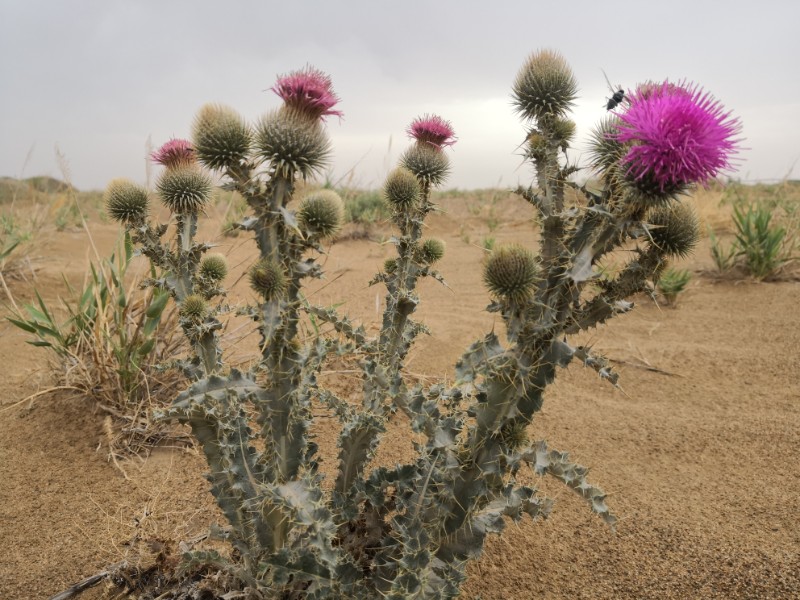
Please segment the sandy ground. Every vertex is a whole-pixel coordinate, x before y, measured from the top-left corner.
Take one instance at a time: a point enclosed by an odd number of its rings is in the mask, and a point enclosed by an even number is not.
[[[800,288],[798,281],[758,283],[747,280],[720,280],[703,273],[711,266],[706,240],[685,266],[696,273],[676,308],[663,308],[643,296],[636,309],[583,339],[617,363],[622,391],[600,381],[594,372],[574,365],[561,373],[535,423],[535,435],[592,468],[592,481],[611,493],[609,503],[621,520],[614,534],[576,498],[556,481],[541,481],[541,488],[558,501],[549,521],[511,525],[503,537],[490,540],[481,559],[471,566],[463,597],[470,599],[585,598],[800,598]],[[51,385],[45,352],[23,343],[26,335],[7,324],[0,322],[0,599],[43,599],[133,553],[141,541],[177,541],[198,536],[217,515],[205,484],[203,459],[193,451],[160,448],[146,460],[132,459],[123,465],[128,478],[108,462],[103,414],[94,411],[91,400],[65,393],[46,395],[15,406],[15,402]],[[525,203],[509,198],[496,203],[493,216],[503,224],[489,232],[488,209],[471,200],[447,199],[442,203],[446,213],[432,219],[430,233],[448,242],[441,269],[451,288],[425,281],[419,315],[434,332],[414,349],[408,370],[420,376],[452,375],[452,364],[466,345],[498,324],[494,316],[483,311],[488,299],[480,283],[481,240],[490,235],[499,242],[531,240],[533,230]],[[371,240],[351,240],[335,244],[327,261],[328,284],[312,296],[320,305],[346,299],[342,311],[369,323],[377,323],[381,291],[365,285],[391,251]],[[63,292],[61,273],[79,283],[89,254],[84,232],[50,233],[38,248],[36,285],[50,301]],[[245,238],[217,238],[241,273],[253,258]],[[91,229],[100,249],[111,249],[117,233],[114,225],[96,224]],[[10,281],[17,301],[31,298],[30,282]],[[232,297],[248,297],[241,281],[233,285]],[[405,447],[385,449],[386,456],[404,456]],[[349,374],[328,374],[347,386]],[[216,230],[207,224],[205,236],[215,238]],[[82,597],[100,597],[96,590]]]

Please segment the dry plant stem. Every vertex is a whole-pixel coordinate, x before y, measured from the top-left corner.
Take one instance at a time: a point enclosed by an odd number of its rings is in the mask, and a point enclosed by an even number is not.
[[[117,571],[124,568],[127,564],[127,561],[121,561],[100,572],[81,581],[71,586],[67,589],[49,598],[49,600],[68,600],[77,596],[88,589],[93,587],[112,575]]]

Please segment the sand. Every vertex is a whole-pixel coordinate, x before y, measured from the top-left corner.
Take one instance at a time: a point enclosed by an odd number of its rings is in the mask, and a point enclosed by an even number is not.
[[[549,521],[511,524],[502,537],[490,539],[480,560],[470,566],[464,599],[590,598],[800,598],[800,299],[800,283],[792,279],[767,283],[713,277],[706,239],[693,257],[680,265],[694,273],[676,308],[662,307],[642,295],[635,310],[580,339],[613,360],[621,374],[619,390],[600,380],[595,372],[574,364],[560,373],[536,419],[532,433],[591,469],[591,481],[610,493],[609,504],[620,520],[614,534],[559,482],[542,480],[539,487],[558,502]],[[195,450],[159,448],[146,459],[131,458],[122,464],[127,476],[107,460],[106,416],[88,399],[64,390],[15,405],[18,401],[53,384],[45,352],[24,343],[27,335],[3,322],[0,333],[0,599],[44,599],[148,544],[157,551],[202,534],[217,514],[203,478],[204,460]],[[493,206],[497,228],[477,201],[454,197],[441,202],[446,212],[431,219],[430,233],[445,240],[448,248],[440,269],[451,288],[427,280],[421,287],[423,302],[418,315],[434,332],[413,350],[407,369],[419,377],[453,376],[453,364],[465,346],[500,323],[484,309],[489,300],[480,283],[481,243],[489,235],[499,242],[532,240],[533,228],[525,202],[504,196]],[[326,262],[327,284],[311,296],[319,304],[347,300],[340,310],[375,327],[382,291],[365,284],[391,252],[391,246],[353,238],[334,245]],[[82,280],[88,254],[84,231],[50,232],[35,249],[36,281],[10,280],[17,302],[31,298],[34,284],[50,302],[65,291],[60,274],[77,283]],[[249,293],[238,276],[252,261],[252,248],[245,238],[222,238],[210,222],[202,230],[232,256],[231,299],[246,300]],[[99,249],[110,250],[118,233],[114,225],[93,222],[90,227]],[[333,374],[341,385],[357,384],[354,374]],[[401,444],[384,452],[402,458],[407,450]],[[91,590],[83,598],[100,598],[100,590]]]

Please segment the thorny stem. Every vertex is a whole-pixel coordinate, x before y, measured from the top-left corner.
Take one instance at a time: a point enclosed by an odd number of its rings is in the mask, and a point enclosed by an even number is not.
[[[177,300],[180,302],[193,293],[192,268],[190,256],[194,248],[194,235],[196,231],[197,215],[193,213],[177,213],[176,218],[177,223],[176,230],[176,256],[175,260],[176,294]]]

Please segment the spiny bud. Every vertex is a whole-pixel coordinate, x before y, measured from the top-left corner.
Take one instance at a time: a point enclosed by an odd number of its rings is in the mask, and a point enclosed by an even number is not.
[[[449,161],[446,155],[441,151],[430,145],[424,144],[415,144],[404,153],[400,160],[401,165],[413,173],[419,181],[434,187],[438,186],[444,182],[449,173]]]
[[[327,239],[336,235],[341,230],[344,210],[343,203],[339,195],[334,190],[324,189],[312,193],[305,197],[301,203],[297,213],[298,224],[312,236],[322,239]]]
[[[252,288],[260,294],[266,300],[271,300],[283,294],[286,289],[287,283],[286,277],[281,266],[273,260],[267,259],[263,259],[252,266],[249,272],[249,279]]]
[[[400,167],[392,171],[389,175],[384,186],[384,195],[388,203],[399,211],[408,209],[417,203],[421,195],[421,191],[418,179],[413,172],[406,168]]]
[[[212,181],[208,174],[196,166],[192,165],[186,165],[181,167],[166,170],[159,179],[156,186],[163,202],[173,213],[182,214],[197,214],[209,200],[213,186]]]
[[[148,205],[148,195],[147,190],[126,179],[114,179],[108,186],[104,195],[104,201],[107,213],[114,220],[127,225],[139,223],[145,219]]]
[[[655,246],[665,254],[675,257],[686,257],[692,252],[699,239],[699,230],[698,219],[691,207],[681,202],[676,202],[664,206],[658,207],[650,211],[647,217],[647,221],[649,225],[648,230]]]
[[[546,128],[549,133],[551,138],[555,144],[565,149],[569,146],[576,133],[576,123],[570,119],[558,117],[546,120]]]
[[[202,107],[194,121],[193,130],[194,149],[197,157],[203,164],[212,169],[221,169],[238,164],[247,158],[250,151],[252,136],[251,131],[243,119],[234,109],[224,106],[209,104]]]
[[[438,261],[444,256],[445,250],[445,242],[436,238],[427,238],[419,248],[418,255],[418,260],[424,264],[433,264]]]
[[[193,294],[185,298],[181,304],[179,311],[179,315],[183,318],[195,322],[201,322],[208,314],[208,305],[205,299],[201,296]]]
[[[621,159],[625,156],[627,149],[617,138],[620,122],[619,118],[614,115],[608,115],[592,130],[591,135],[589,153],[592,168],[599,173],[604,173],[609,170],[618,170]]]
[[[385,260],[383,267],[386,273],[393,273],[397,268],[397,263],[396,259],[391,258]]]
[[[222,281],[226,276],[228,272],[228,266],[226,258],[220,254],[212,254],[203,258],[200,264],[199,271],[201,276],[209,281],[216,283]]]
[[[504,424],[500,431],[500,435],[503,442],[507,445],[510,450],[515,450],[527,445],[528,445],[529,441],[527,430],[527,424],[523,421],[515,421],[517,420]]]
[[[563,115],[572,105],[577,93],[577,84],[573,74],[565,59],[559,54],[550,50],[542,50],[532,54],[519,72],[513,86],[513,103],[516,110],[526,119],[538,119],[548,115]]]
[[[317,173],[327,164],[331,149],[329,140],[320,124],[305,117],[289,109],[284,108],[270,113],[262,118],[257,128],[256,143],[258,154],[270,163],[278,174],[288,179],[299,174],[303,179],[307,179]]]
[[[533,253],[519,245],[513,244],[496,249],[489,257],[485,264],[483,277],[484,282],[491,294],[517,302],[523,301],[529,297],[533,291],[538,274],[538,265]]]
[[[539,130],[534,130],[529,133],[527,140],[528,146],[528,156],[531,158],[541,160],[546,158],[550,145],[547,138]]]

